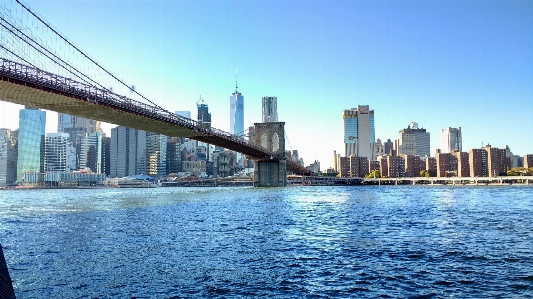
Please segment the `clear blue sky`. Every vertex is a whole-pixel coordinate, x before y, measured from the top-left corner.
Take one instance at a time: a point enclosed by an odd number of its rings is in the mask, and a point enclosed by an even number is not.
[[[27,4],[99,62],[150,99],[168,110],[190,110],[196,118],[196,102],[200,94],[209,106],[214,127],[229,131],[229,96],[235,89],[235,69],[239,75],[239,90],[245,97],[245,128],[261,120],[261,96],[278,96],[278,118],[286,123],[286,130],[292,149],[298,149],[306,164],[319,159],[323,170],[332,165],[333,151],[344,154],[342,110],[367,104],[375,111],[376,137],[383,139],[398,139],[398,131],[414,121],[431,133],[431,153],[439,146],[440,130],[447,127],[463,127],[463,151],[488,143],[501,148],[508,144],[515,154],[533,153],[533,20],[533,1],[169,1],[61,1],[25,0]],[[17,127],[17,122],[12,105],[0,102],[0,127]],[[49,112],[48,132],[55,131],[56,121]]]

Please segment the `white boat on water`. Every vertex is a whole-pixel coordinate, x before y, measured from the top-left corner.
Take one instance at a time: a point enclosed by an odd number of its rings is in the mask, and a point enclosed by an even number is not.
[[[161,187],[161,182],[153,177],[144,175],[137,175],[135,176],[131,176],[120,178],[110,179],[106,180],[108,185],[112,185],[119,188],[152,188]]]
[[[122,188],[153,188],[160,187],[160,184],[148,181],[138,180],[123,180],[125,181],[118,182],[117,187]]]

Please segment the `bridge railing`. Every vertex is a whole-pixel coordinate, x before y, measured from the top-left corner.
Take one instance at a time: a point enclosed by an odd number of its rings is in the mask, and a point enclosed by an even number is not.
[[[42,87],[47,87],[54,91],[76,96],[82,100],[98,105],[104,105],[168,122],[196,131],[207,136],[216,136],[246,146],[253,148],[258,151],[264,153],[263,157],[276,157],[276,154],[264,148],[251,143],[242,136],[229,133],[203,124],[191,119],[175,114],[156,105],[152,105],[145,103],[114,93],[107,89],[81,82],[45,71],[35,67],[26,65],[3,58],[0,58],[0,74],[9,78],[16,79]]]

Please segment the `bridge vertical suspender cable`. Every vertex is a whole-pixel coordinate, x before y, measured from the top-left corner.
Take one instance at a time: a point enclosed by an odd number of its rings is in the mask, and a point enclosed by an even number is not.
[[[133,92],[152,104],[157,108],[163,110],[160,106],[151,101],[135,90],[130,88],[129,86],[110,72],[95,61],[64,37],[35,13],[21,2],[20,0],[14,0],[38,20],[59,37],[83,56],[101,69],[114,79],[123,85],[128,88]]]
[[[8,28],[3,24],[0,23],[0,25],[9,31],[14,35],[27,44],[59,66],[63,68],[68,72],[75,76],[81,80],[84,81],[80,76],[80,75],[86,78],[93,83],[105,89],[106,88],[83,73],[53,53],[24,33],[6,20],[0,16],[0,19],[9,25],[14,29],[18,31],[18,33],[13,32],[10,28]],[[44,53],[34,45],[38,46],[46,52],[55,57],[51,58],[48,54]],[[15,54],[11,51],[2,46],[5,49],[15,55],[20,59],[26,62],[26,60]],[[68,69],[66,66],[70,67],[73,71],[74,70],[81,75],[77,74]],[[17,34],[20,34],[24,36],[24,38],[21,37]],[[53,59],[57,59],[62,63],[60,63]],[[30,65],[35,67],[35,65],[31,64]],[[29,39],[32,43],[28,42]],[[31,44],[34,43],[35,45]]]

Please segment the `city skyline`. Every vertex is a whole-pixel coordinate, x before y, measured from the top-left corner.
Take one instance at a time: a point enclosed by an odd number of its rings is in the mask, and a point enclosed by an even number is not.
[[[341,111],[360,105],[370,105],[376,112],[376,138],[396,140],[399,130],[411,122],[417,122],[435,137],[431,139],[431,155],[439,147],[439,130],[450,127],[462,127],[463,149],[478,148],[487,143],[502,148],[507,144],[515,154],[523,155],[532,152],[533,141],[527,137],[533,126],[527,119],[533,97],[532,42],[533,3],[527,1],[403,2],[327,2],[323,1],[303,2],[180,2],[176,4],[163,1],[137,2],[135,6],[124,6],[119,3],[79,1],[77,6],[49,5],[54,1],[24,1],[82,49],[121,78],[138,86],[138,90],[169,111],[183,110],[194,111],[198,92],[208,101],[213,118],[212,126],[230,132],[227,110],[227,91],[233,84],[235,67],[239,69],[239,82],[247,97],[244,120],[244,128],[261,121],[261,98],[266,94],[275,94],[283,101],[278,105],[279,121],[286,121],[286,130],[292,149],[297,149],[307,164],[315,160],[321,161],[323,169],[333,166],[330,158],[333,151],[343,152]],[[19,106],[0,101],[0,128],[17,128]],[[47,112],[47,133],[56,132],[49,128],[58,114]],[[231,22],[225,16],[230,12],[242,15]],[[265,15],[272,21],[267,24],[259,22]],[[502,123],[508,118],[516,118],[515,122]],[[111,126],[103,126],[105,132],[109,134]],[[134,22],[141,17],[147,22]]]

